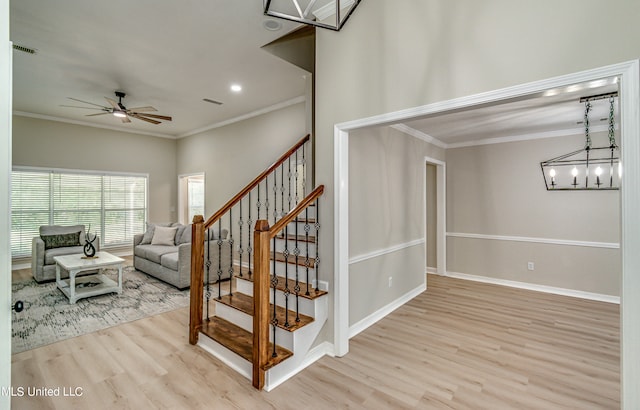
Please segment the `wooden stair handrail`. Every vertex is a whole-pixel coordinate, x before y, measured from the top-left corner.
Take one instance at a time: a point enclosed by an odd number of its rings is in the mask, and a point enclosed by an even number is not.
[[[294,208],[285,216],[276,222],[269,230],[269,238],[272,239],[288,224],[292,222],[301,212],[309,206],[319,197],[323,194],[324,190],[324,184],[317,187]]]
[[[215,213],[205,222],[204,227],[206,230],[210,227],[224,215],[236,204],[270,174],[281,165],[296,151],[310,139],[310,135],[308,134],[300,140],[286,152],[275,162],[259,175]]]

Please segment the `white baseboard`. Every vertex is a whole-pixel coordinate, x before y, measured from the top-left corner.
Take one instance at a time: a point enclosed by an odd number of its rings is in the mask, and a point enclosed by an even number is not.
[[[455,272],[447,272],[445,276],[454,278],[486,283],[516,288],[572,297],[604,302],[616,304],[620,304],[620,297],[616,296],[600,294],[576,290],[549,286],[516,281],[502,279]],[[428,270],[426,270],[430,274],[437,274]]]
[[[335,356],[334,351],[334,344],[325,341],[309,351],[300,365],[285,376],[276,381],[271,381],[267,384],[265,384],[264,390],[268,392],[274,389],[284,382],[288,380],[307,367],[326,355],[333,357]]]
[[[394,301],[383,307],[349,327],[349,338],[352,338],[386,316],[412,299],[426,290],[426,280],[425,282]]]

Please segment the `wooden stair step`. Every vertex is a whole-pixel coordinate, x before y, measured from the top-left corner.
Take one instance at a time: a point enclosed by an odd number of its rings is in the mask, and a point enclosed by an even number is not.
[[[316,243],[316,239],[314,236],[298,235],[297,238],[298,242],[303,242]],[[286,237],[287,240],[295,241],[296,239],[296,235],[294,234],[288,234]],[[279,239],[285,239],[285,236],[284,232],[275,236]],[[292,250],[289,251],[292,252]]]
[[[291,252],[287,260],[282,252],[275,252],[275,261],[296,265],[296,260],[295,256]],[[306,261],[307,257],[299,256],[298,258],[297,265],[300,266],[306,267]],[[309,257],[309,268],[315,268],[315,258]],[[274,261],[274,256],[271,252],[270,260]]]
[[[299,281],[299,285],[301,289],[299,296],[308,299],[312,300],[324,295],[329,292],[321,290],[316,291],[309,283],[309,295],[306,295],[306,282]],[[236,278],[246,280],[253,283],[253,275],[248,275],[246,269],[243,269],[243,277],[238,276],[239,268],[236,272]],[[285,278],[281,276],[277,276],[278,281],[277,285],[277,289],[284,292],[285,288]],[[291,294],[295,296],[295,280],[290,278],[288,280],[288,287],[291,293]]]
[[[215,300],[228,306],[232,307],[249,315],[253,316],[254,305],[254,301],[253,297],[240,293],[236,292],[232,295],[225,295],[220,298]],[[276,306],[276,317],[278,320],[278,327],[291,332],[313,322],[314,318],[305,315],[299,314],[300,321],[296,323],[296,315],[295,311],[289,310],[288,318],[289,320],[289,327],[285,327],[285,315],[286,309],[280,306]],[[269,317],[271,318],[273,314],[273,304],[270,304],[269,313]]]
[[[252,362],[253,338],[253,334],[219,317],[215,316],[208,319],[204,319],[201,332],[218,343],[237,354],[247,361]],[[294,355],[292,352],[280,346],[276,345],[276,352],[277,356],[275,358],[269,355],[269,360],[262,370],[267,370]],[[273,348],[273,344],[269,342],[269,353]]]

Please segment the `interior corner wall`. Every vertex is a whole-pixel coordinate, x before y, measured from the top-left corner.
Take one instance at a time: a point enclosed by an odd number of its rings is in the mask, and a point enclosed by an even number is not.
[[[349,198],[350,204],[349,229],[352,234],[349,239],[349,257],[358,261],[350,263],[350,294],[349,323],[352,325],[401,298],[425,283],[425,217],[424,206],[425,184],[425,156],[444,160],[444,153],[442,149],[389,127],[379,127],[354,132],[349,139]]]
[[[13,115],[13,165],[78,170],[91,170],[111,172],[127,172],[148,174],[148,221],[175,221],[177,217],[176,205],[177,191],[176,162],[175,156],[176,140],[58,122]]]
[[[640,1],[612,0],[604,8],[599,0],[582,0],[515,2],[508,0],[492,0],[480,2],[473,0],[441,0],[394,2],[386,0],[368,0],[360,3],[340,32],[316,30],[316,183],[326,185],[324,200],[334,204],[334,128],[336,124],[526,83],[636,59],[640,54],[640,26],[636,21],[640,11]],[[335,267],[333,245],[335,241],[335,227],[326,223],[320,245],[323,250],[323,265]],[[585,37],[585,21],[607,28],[594,35]],[[324,206],[320,215],[324,221],[334,221],[334,207]],[[334,317],[330,315],[327,337],[332,338]],[[321,279],[332,281],[333,277],[331,272]]]
[[[285,152],[306,134],[306,111],[304,103],[299,103],[255,117],[178,140],[177,147],[177,162],[178,174],[205,173],[205,219],[215,212],[264,170],[272,164]]]
[[[540,162],[581,148],[585,142],[583,134],[563,137],[450,149],[446,150],[447,168],[447,232],[460,236],[447,236],[447,271],[613,296],[619,296],[621,283],[621,255],[618,249],[573,245],[557,244],[557,240],[591,243],[620,244],[620,191],[547,191],[540,168]],[[535,238],[546,243],[533,243],[516,240],[496,240],[496,237]],[[594,134],[592,138],[607,141],[607,134]],[[534,271],[528,270],[528,262],[534,262]]]

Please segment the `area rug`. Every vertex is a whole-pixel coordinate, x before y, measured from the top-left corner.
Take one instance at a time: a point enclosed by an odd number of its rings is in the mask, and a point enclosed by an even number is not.
[[[26,308],[20,313],[12,312],[12,354],[32,349],[66,339],[184,307],[189,306],[189,290],[180,291],[174,287],[136,270],[131,266],[124,266],[123,271],[123,292],[119,295],[114,293],[82,299],[71,305],[67,298],[56,286],[55,282],[39,284],[33,279],[12,284],[12,301],[23,300]],[[105,274],[117,281],[117,269],[106,269]]]

